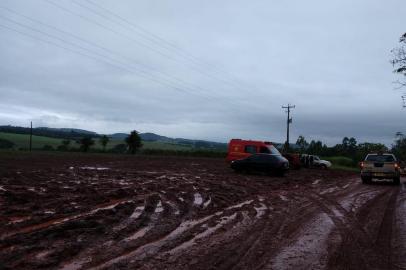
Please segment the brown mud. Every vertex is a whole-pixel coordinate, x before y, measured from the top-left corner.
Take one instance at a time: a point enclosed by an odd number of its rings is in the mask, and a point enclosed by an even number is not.
[[[198,158],[105,156],[101,155],[43,155],[2,157],[0,161],[0,269],[264,269],[406,269],[406,186],[403,178],[399,187],[385,182],[363,185],[357,174],[341,171],[306,169],[290,172],[284,177],[260,175],[235,174],[223,160]]]

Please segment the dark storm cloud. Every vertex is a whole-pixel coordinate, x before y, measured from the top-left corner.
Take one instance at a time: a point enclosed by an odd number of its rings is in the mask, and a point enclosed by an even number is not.
[[[390,144],[396,131],[405,131],[402,124],[405,114],[401,109],[400,93],[393,90],[392,82],[397,78],[391,73],[390,50],[404,31],[405,20],[403,14],[406,3],[399,0],[383,1],[295,1],[287,3],[271,1],[122,1],[96,1],[101,5],[147,30],[140,30],[130,26],[123,27],[78,5],[76,1],[44,1],[8,0],[1,3],[0,14],[0,124],[26,125],[32,119],[37,126],[72,127],[88,129],[104,133],[128,131],[132,129],[155,132],[167,136],[196,138],[223,141],[238,137],[269,140],[282,142],[285,138],[286,115],[280,106],[290,102],[297,105],[293,112],[292,139],[301,134],[308,139],[319,139],[329,144],[339,143],[344,136],[354,136],[360,141],[379,141]],[[13,13],[9,9],[51,26],[47,27]],[[9,27],[21,33],[12,32]]]

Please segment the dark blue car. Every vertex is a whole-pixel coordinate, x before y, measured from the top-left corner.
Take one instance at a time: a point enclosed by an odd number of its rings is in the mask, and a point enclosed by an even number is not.
[[[244,159],[236,160],[231,163],[231,168],[237,172],[263,172],[269,174],[276,174],[280,176],[284,176],[285,172],[289,170],[289,164],[288,160],[281,155],[277,154],[265,154],[257,153],[259,154],[254,154]]]

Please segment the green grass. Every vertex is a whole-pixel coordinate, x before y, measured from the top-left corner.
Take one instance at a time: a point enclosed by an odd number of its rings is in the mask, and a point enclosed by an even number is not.
[[[21,148],[28,149],[29,147],[29,138],[30,136],[26,134],[20,134],[8,133],[0,132],[0,138],[8,140],[14,143],[15,143],[17,148]],[[32,138],[32,146],[34,149],[37,148],[41,148],[45,145],[49,145],[55,148],[59,145],[60,145],[62,140],[60,139],[46,137],[40,136],[35,136],[35,134]]]
[[[143,141],[143,149],[161,150],[174,151],[193,151],[198,150],[191,146],[178,144],[159,142],[155,142]],[[0,138],[5,139],[11,141],[15,143],[17,149],[29,149],[29,134],[20,134],[8,133],[0,132]],[[34,135],[32,139],[32,144],[33,149],[42,149],[46,145],[50,145],[55,149],[62,144],[62,139],[40,136],[36,136]],[[125,144],[124,140],[110,140],[105,149],[108,150],[119,144]],[[95,139],[95,144],[90,148],[100,150],[103,148],[99,142],[98,139]],[[79,148],[79,144],[71,140],[70,148]]]
[[[356,167],[356,164],[353,159],[347,157],[341,156],[333,156],[331,157],[323,157],[322,159],[328,160],[329,161],[334,165],[338,165],[348,167]]]
[[[342,156],[333,156],[331,157],[323,157],[322,159],[330,161],[332,164],[332,165],[331,169],[336,170],[342,170],[355,172],[359,172],[359,169],[354,161],[350,158]]]

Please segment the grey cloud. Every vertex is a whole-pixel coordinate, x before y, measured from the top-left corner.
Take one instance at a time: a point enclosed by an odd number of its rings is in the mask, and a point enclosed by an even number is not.
[[[193,1],[179,0],[167,2],[145,1],[96,1],[101,5],[185,50],[192,56],[204,60],[197,66],[180,56],[148,42],[129,29],[124,29],[86,11],[69,0],[56,1],[60,5],[123,33],[118,35],[57,8],[44,1],[5,0],[2,5],[95,43],[119,54],[113,55],[106,51],[26,20],[0,9],[0,25],[8,25],[25,32],[31,32],[1,18],[5,16],[87,48],[84,54],[98,53],[125,63],[125,69],[117,68],[117,62],[107,65],[99,61],[0,28],[0,124],[26,125],[29,119],[34,119],[37,125],[49,125],[53,127],[76,127],[107,133],[132,130],[149,131],[175,137],[185,137],[223,141],[238,137],[284,142],[286,115],[280,106],[289,102],[298,105],[293,112],[292,139],[302,134],[309,139],[319,139],[331,145],[340,142],[343,136],[353,136],[360,140],[380,141],[390,144],[396,131],[402,131],[405,112],[401,110],[400,92],[393,91],[392,83],[396,78],[391,72],[389,49],[397,45],[398,37],[404,32],[406,3],[400,0],[380,1],[324,1],[320,0],[280,2],[271,1]],[[150,75],[166,83],[162,84],[150,80]],[[67,43],[57,43],[72,49]],[[44,40],[54,40],[43,35]],[[182,89],[172,89],[173,84]]]

